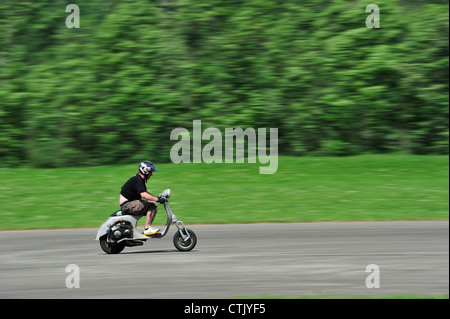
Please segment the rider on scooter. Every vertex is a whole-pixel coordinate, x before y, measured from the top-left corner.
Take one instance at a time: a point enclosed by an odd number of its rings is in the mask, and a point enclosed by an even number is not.
[[[148,236],[156,233],[160,230],[151,226],[151,225],[156,215],[158,207],[156,203],[163,203],[165,198],[158,198],[147,191],[146,184],[147,180],[152,176],[153,172],[158,172],[158,170],[152,162],[148,161],[142,161],[139,166],[139,172],[131,178],[122,186],[119,201],[121,210],[124,214],[141,215],[146,214],[145,230],[144,230],[143,234]]]

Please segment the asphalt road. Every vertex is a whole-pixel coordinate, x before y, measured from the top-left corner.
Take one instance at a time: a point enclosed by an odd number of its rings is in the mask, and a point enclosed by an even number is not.
[[[357,222],[229,225],[191,225],[198,238],[197,248],[190,252],[177,252],[172,243],[173,227],[165,238],[149,240],[144,246],[126,248],[120,255],[108,255],[102,252],[97,241],[93,241],[97,229],[38,230],[34,231],[0,231],[0,298],[240,298],[317,296],[348,297],[380,297],[396,295],[417,295],[428,296],[449,294],[449,221],[404,221],[399,222]],[[76,273],[65,270],[70,263],[79,266],[79,288],[66,288],[66,278]],[[371,264],[377,265],[379,270],[379,288],[366,288],[367,276],[374,276],[377,272],[366,272],[366,267]],[[368,283],[376,283],[375,279],[369,277]],[[75,283],[71,276],[68,283]]]

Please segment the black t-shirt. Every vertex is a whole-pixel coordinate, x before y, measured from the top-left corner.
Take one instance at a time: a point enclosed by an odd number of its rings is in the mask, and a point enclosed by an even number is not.
[[[121,195],[128,199],[128,201],[139,200],[141,199],[141,195],[139,195],[143,192],[146,192],[147,190],[144,179],[138,174],[136,174],[136,175],[132,177],[122,186],[121,191]]]

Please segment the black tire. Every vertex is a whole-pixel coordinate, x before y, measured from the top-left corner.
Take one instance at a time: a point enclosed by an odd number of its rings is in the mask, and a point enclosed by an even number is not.
[[[125,247],[125,243],[113,244],[109,244],[106,239],[107,238],[102,238],[104,239],[100,239],[100,245],[103,251],[107,253],[108,254],[119,254]]]
[[[183,241],[183,239],[180,233],[180,231],[178,231],[174,234],[173,241],[175,247],[180,251],[189,251],[193,249],[196,245],[197,241],[197,238],[195,234],[192,230],[186,228],[187,232],[188,232],[190,237],[187,241]]]

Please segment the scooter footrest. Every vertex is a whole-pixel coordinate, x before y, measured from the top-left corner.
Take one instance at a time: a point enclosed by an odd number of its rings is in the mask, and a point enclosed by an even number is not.
[[[152,238],[161,238],[162,236],[162,234],[158,232],[156,233],[151,235],[147,235],[147,237]]]
[[[132,241],[130,240],[125,242],[127,243],[125,244],[127,247],[138,246],[142,246],[144,242],[140,240]]]

